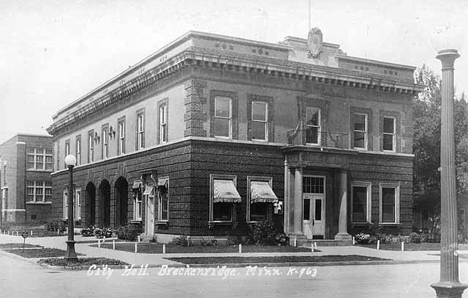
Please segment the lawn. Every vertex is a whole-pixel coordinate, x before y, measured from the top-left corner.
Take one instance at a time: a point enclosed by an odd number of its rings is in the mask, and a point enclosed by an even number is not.
[[[62,257],[65,255],[66,251],[60,249],[52,248],[33,248],[23,249],[17,248],[15,249],[4,249],[4,251],[14,254],[18,255],[25,258],[43,258],[58,257]],[[83,255],[81,254],[76,254],[79,255]]]
[[[441,247],[440,243],[405,243],[404,246],[404,250],[407,251],[440,251]],[[395,243],[388,243],[380,244],[380,250],[400,251],[401,249],[401,245],[400,241]],[[373,244],[358,244],[358,247],[359,246],[376,249],[377,245],[375,243]],[[459,244],[458,250],[468,250],[468,244]]]
[[[0,249],[10,249],[19,248],[23,248],[23,244],[21,243],[6,243],[4,244],[0,244]],[[39,245],[35,245],[26,243],[25,245],[24,243],[24,248],[41,248],[43,247]]]
[[[239,252],[239,245],[228,245],[206,246],[179,246],[166,244],[166,253],[235,253]],[[275,252],[311,252],[310,248],[283,246],[266,246],[242,245],[242,253],[252,253]],[[163,254],[163,245],[158,243],[138,243],[138,247],[137,249],[138,253],[159,254]],[[135,251],[135,242],[115,242],[115,249],[124,251],[133,252]],[[112,242],[106,242],[105,244],[101,244],[101,248],[112,249],[113,247]],[[92,245],[93,247],[97,247],[97,245]]]
[[[44,264],[52,266],[56,266],[72,268],[83,267],[87,269],[92,265],[100,266],[105,265],[128,265],[128,263],[123,262],[119,260],[100,257],[96,258],[78,258],[77,262],[66,260],[63,258],[56,258],[42,259],[37,262],[40,264]]]
[[[275,264],[284,263],[316,263],[318,264],[328,262],[338,262],[361,261],[391,261],[387,259],[356,255],[327,255],[323,256],[295,256],[251,257],[193,257],[171,258],[166,259],[186,264],[205,264],[209,265],[230,264],[234,264],[238,263],[243,264],[254,264],[277,263]]]

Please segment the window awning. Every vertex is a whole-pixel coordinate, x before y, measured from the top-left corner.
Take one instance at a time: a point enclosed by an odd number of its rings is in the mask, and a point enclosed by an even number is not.
[[[216,203],[226,202],[231,203],[239,203],[241,202],[241,198],[232,180],[214,180],[214,198],[213,202]]]
[[[132,187],[132,189],[136,189],[141,187],[142,183],[141,181],[134,181]]]
[[[250,186],[251,184],[251,204],[256,203],[274,203],[278,202],[278,198],[277,197],[270,186],[268,182],[262,181],[251,181]]]
[[[158,181],[158,187],[164,187],[168,188],[169,179],[167,178],[159,178]]]
[[[154,187],[152,186],[146,186],[145,190],[143,194],[144,195],[152,195]]]

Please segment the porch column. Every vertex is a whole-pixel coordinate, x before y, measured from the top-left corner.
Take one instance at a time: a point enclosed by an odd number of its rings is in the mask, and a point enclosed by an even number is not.
[[[290,179],[289,168],[288,163],[286,158],[285,157],[284,164],[284,194],[283,209],[284,231],[287,235],[290,231],[290,206],[289,208],[291,198],[289,194],[290,194]]]
[[[303,190],[302,185],[303,181],[302,168],[297,167],[295,170],[295,174],[294,201],[294,234],[301,235],[303,234],[302,229],[303,204],[302,202],[303,198],[302,194]]]
[[[338,232],[335,236],[335,240],[351,240],[351,236],[347,233],[347,196],[347,170],[340,170],[338,177],[339,177],[339,196],[340,204],[339,221]]]

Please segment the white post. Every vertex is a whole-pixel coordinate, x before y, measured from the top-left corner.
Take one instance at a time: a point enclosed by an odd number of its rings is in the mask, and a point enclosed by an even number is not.
[[[113,250],[115,250],[115,240],[113,240]]]
[[[106,237],[104,235],[102,243],[104,244],[105,242]]]
[[[297,247],[297,237],[294,237],[294,247]]]
[[[401,251],[404,251],[404,241],[402,241],[401,244]]]
[[[101,242],[99,238],[98,240],[98,248],[100,248],[101,244]]]
[[[380,240],[377,240],[377,250],[381,249],[380,248]]]
[[[242,254],[242,244],[239,244],[239,254]]]
[[[352,240],[352,245],[354,246],[356,242],[355,243],[355,238],[353,235]]]
[[[318,248],[318,246],[316,242],[313,243],[315,248]]]
[[[167,245],[163,244],[163,254],[166,254],[166,246]]]
[[[140,236],[138,234],[137,238],[137,242],[140,242]]]
[[[33,231],[31,229],[31,236],[33,236]]]
[[[134,252],[137,253],[137,248],[138,242],[135,242],[135,247]]]
[[[311,245],[311,252],[312,252],[316,251],[314,250],[314,246],[312,242]]]
[[[20,232],[16,231],[16,236],[19,236],[19,233]]]

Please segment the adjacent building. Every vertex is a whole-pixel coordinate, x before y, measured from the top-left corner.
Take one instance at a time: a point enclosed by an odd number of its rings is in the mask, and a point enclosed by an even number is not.
[[[0,171],[1,199],[1,218],[2,222],[13,223],[36,222],[44,222],[50,219],[52,207],[52,189],[51,174],[53,170],[53,144],[51,136],[41,135],[19,134],[0,145],[0,163],[1,167]]]
[[[48,131],[52,136],[56,170],[52,175],[53,218],[67,220],[68,173],[63,159],[72,153],[78,159],[74,172],[75,219],[80,226],[94,225],[114,228],[131,223],[141,224],[147,236],[164,243],[177,235],[190,235],[192,239],[246,234],[248,224],[271,219],[297,242],[312,239],[349,239],[351,235],[378,223],[390,233],[410,233],[412,224],[413,125],[412,120],[412,99],[421,89],[413,80],[414,67],[347,56],[337,44],[323,42],[321,30],[312,28],[307,39],[290,37],[276,44],[200,32],[190,32],[58,111]]]

